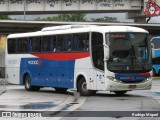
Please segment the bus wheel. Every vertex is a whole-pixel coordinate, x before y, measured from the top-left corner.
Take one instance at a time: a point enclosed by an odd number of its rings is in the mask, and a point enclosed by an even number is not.
[[[87,84],[85,80],[85,78],[81,78],[79,82],[78,83],[78,88],[77,88],[80,93],[80,95],[85,96],[93,95],[97,92],[96,91],[88,90],[87,88]]]
[[[127,91],[114,91],[115,94],[119,96],[123,96]]]
[[[67,90],[67,88],[53,88],[57,91],[55,92],[61,93],[65,93]]]
[[[29,75],[26,75],[24,79],[25,85],[25,89],[28,91],[37,91],[41,88],[37,86],[32,86],[31,84],[31,80]]]

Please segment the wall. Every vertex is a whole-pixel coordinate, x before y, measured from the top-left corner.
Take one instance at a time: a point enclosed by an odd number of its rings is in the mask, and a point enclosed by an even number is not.
[[[54,12],[62,11],[66,12],[67,11],[87,11],[89,10],[94,11],[105,10],[107,13],[107,10],[111,11],[123,10],[141,10],[141,0],[24,0],[0,0],[0,12],[23,12],[24,10],[27,11],[35,11],[39,12],[56,11]]]
[[[6,42],[7,36],[5,35],[0,35],[0,78],[4,78],[5,76],[5,56]]]

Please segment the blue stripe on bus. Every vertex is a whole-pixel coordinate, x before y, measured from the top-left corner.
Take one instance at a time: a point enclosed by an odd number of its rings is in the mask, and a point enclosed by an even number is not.
[[[154,51],[155,53],[155,57],[160,57],[160,50],[156,50]]]
[[[26,73],[30,75],[31,80],[31,84],[37,86],[55,87],[72,88],[73,88],[74,84],[74,71],[75,61],[76,60],[55,61],[57,60],[48,60],[40,58],[23,58],[21,59],[20,76],[20,84],[24,84],[23,81],[23,77]]]
[[[136,74],[124,74],[116,73],[115,76],[116,79],[126,83],[132,83],[141,82],[145,80],[145,79],[149,77],[147,73],[146,75],[144,74],[136,73],[138,74],[134,73]]]

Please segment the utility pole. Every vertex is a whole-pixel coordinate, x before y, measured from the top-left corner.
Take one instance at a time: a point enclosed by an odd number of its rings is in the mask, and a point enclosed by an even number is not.
[[[23,4],[24,2],[24,22],[26,19],[26,0],[24,0]]]

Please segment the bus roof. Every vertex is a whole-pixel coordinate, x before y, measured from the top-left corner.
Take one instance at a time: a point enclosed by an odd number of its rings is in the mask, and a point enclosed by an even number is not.
[[[98,32],[102,33],[115,32],[138,32],[147,33],[149,32],[141,28],[129,26],[104,26],[88,25],[64,25],[66,26],[62,26],[48,27],[44,28],[40,31],[35,32],[23,33],[15,34],[11,34],[6,38],[15,38],[30,37],[39,36],[39,35],[43,36],[47,35],[62,34],[76,33],[87,32],[91,31],[92,32]]]
[[[156,36],[152,37],[152,39],[155,38],[160,38],[160,36]]]

